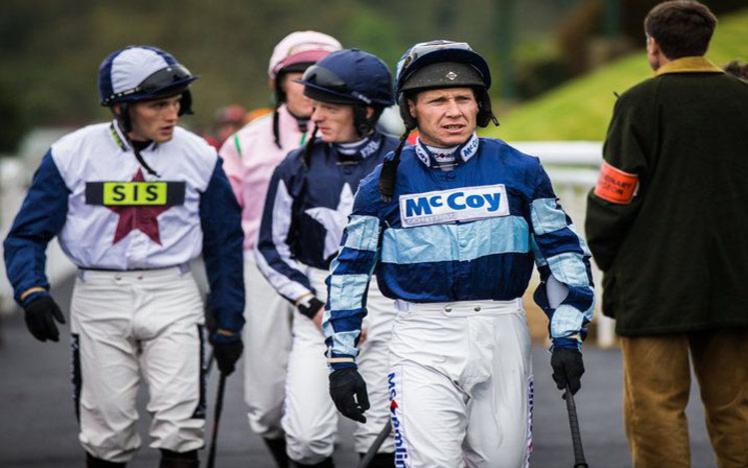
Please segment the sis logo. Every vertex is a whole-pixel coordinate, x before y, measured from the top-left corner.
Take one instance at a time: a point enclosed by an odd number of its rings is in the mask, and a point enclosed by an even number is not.
[[[400,214],[402,226],[407,227],[447,223],[457,221],[467,221],[509,215],[509,208],[505,185],[499,184],[497,185],[470,187],[406,195],[399,197]]]

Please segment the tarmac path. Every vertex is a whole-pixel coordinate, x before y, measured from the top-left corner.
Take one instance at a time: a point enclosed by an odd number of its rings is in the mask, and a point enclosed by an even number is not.
[[[60,343],[39,343],[28,334],[20,313],[2,322],[0,336],[0,468],[36,467],[63,468],[84,466],[84,454],[77,441],[77,427],[72,400],[72,387],[70,380],[69,327],[63,325]],[[576,400],[585,452],[590,468],[622,468],[631,466],[622,427],[621,406],[621,359],[619,350],[603,350],[588,345],[584,352],[586,372]],[[549,355],[541,346],[535,346],[533,352],[535,380],[535,401],[533,426],[534,448],[530,461],[533,468],[573,467],[573,457],[565,405],[550,376]],[[247,467],[272,468],[273,464],[260,438],[249,431],[242,392],[242,380],[237,373],[229,377],[220,430],[217,466],[222,468]],[[697,397],[697,389],[693,387],[687,412],[690,426],[693,467],[707,468],[716,466],[705,429],[702,409]],[[148,416],[145,410],[146,392],[141,388],[139,403],[141,418],[138,425],[143,443],[140,450],[128,467],[157,467],[158,452],[148,447]],[[338,468],[354,467],[357,458],[352,452],[352,421],[341,421],[341,435],[335,456]],[[212,373],[208,392],[208,432],[211,429],[218,373]],[[53,292],[66,312],[69,301],[71,284],[66,283]],[[205,449],[200,455],[204,460],[208,454]]]

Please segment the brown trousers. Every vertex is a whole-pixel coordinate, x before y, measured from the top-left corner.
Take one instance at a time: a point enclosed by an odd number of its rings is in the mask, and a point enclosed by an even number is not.
[[[748,329],[732,331],[715,331],[686,334],[622,338],[624,373],[624,391],[623,400],[625,429],[635,468],[688,468],[690,464],[689,437],[685,412],[690,390],[689,352],[699,385],[701,397],[705,410],[707,430],[720,468],[748,468]]]

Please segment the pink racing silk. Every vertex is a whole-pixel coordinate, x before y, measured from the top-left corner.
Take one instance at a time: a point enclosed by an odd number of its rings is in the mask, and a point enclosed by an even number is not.
[[[297,120],[288,111],[284,104],[278,108],[279,118],[280,149],[275,143],[273,132],[273,113],[269,114],[251,122],[226,140],[218,153],[224,160],[223,167],[229,179],[233,190],[242,209],[242,226],[245,234],[244,250],[248,251],[254,248],[269,182],[275,168],[289,152],[301,146],[306,138],[306,134],[299,131]]]

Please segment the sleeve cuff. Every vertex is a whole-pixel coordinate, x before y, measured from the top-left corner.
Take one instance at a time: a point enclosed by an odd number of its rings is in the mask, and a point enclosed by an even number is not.
[[[356,369],[357,365],[353,357],[347,356],[340,356],[336,357],[332,357],[327,360],[329,366],[332,371],[338,370],[346,368],[352,368]]]
[[[32,287],[20,294],[18,303],[21,307],[25,307],[32,302],[37,299],[44,296],[49,296],[48,290],[42,287]]]
[[[582,341],[580,335],[576,334],[568,337],[560,338],[556,338],[552,339],[552,348],[560,348],[577,349],[581,351],[582,347]]]

